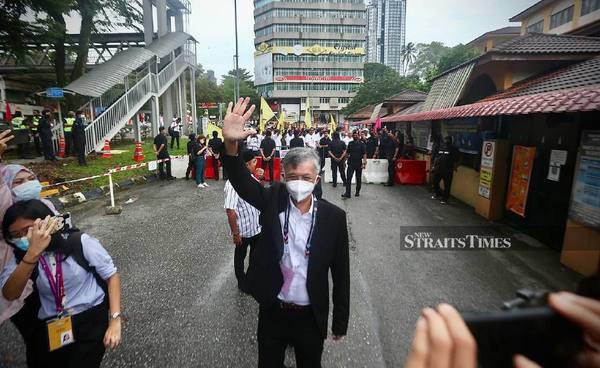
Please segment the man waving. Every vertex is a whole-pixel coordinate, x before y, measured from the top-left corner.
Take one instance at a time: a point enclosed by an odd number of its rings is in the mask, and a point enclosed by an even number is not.
[[[262,187],[251,175],[238,153],[238,142],[253,134],[254,130],[246,130],[243,125],[251,116],[255,107],[251,106],[247,111],[249,97],[229,104],[223,127],[225,154],[223,158],[223,164],[229,174],[230,181],[239,196],[261,212],[260,222],[262,232],[247,274],[247,286],[251,294],[260,304],[258,327],[259,367],[282,367],[287,344],[294,346],[297,368],[320,367],[324,340],[327,336],[329,308],[329,270],[333,281],[333,306],[332,339],[338,340],[347,333],[350,291],[348,234],[345,212],[327,201],[316,199],[313,195],[315,184],[319,181],[320,161],[314,149],[306,148],[295,148],[289,151],[283,161],[285,183],[275,183],[268,188]]]

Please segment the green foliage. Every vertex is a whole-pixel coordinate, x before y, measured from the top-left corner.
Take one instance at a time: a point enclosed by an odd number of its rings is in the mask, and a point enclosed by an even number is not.
[[[251,73],[243,68],[239,68],[240,80],[240,96],[245,97],[250,97],[251,103],[257,106],[257,112],[260,105],[260,100],[253,82]],[[223,102],[227,103],[234,100],[235,70],[230,70],[227,75],[222,75],[223,81],[220,87],[223,98]]]
[[[355,112],[368,105],[381,103],[385,99],[406,89],[426,91],[426,86],[417,75],[401,76],[393,69],[381,64],[369,63],[365,65],[365,81],[360,87],[356,95],[349,104],[342,112],[347,115]]]
[[[440,42],[433,42],[429,44],[418,44],[416,47],[416,56],[414,60],[410,65],[411,72],[419,76],[424,81],[429,81],[436,76],[465,62],[477,56],[478,52],[468,46],[461,44],[449,48]]]
[[[463,44],[459,44],[451,48],[445,53],[441,57],[437,64],[437,69],[438,73],[442,73],[459,65],[479,55],[479,53],[473,49]]]

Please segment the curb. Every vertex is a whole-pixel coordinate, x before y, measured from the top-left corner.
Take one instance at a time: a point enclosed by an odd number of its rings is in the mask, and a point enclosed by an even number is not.
[[[45,198],[52,202],[56,207],[58,209],[66,208],[70,207],[93,200],[104,198],[109,194],[109,188],[107,184],[98,188],[95,188],[85,192],[79,192],[60,197],[51,197]],[[158,178],[156,174],[150,174],[145,176],[138,176],[119,182],[114,182],[114,188],[115,192],[120,192],[136,186],[156,181]]]

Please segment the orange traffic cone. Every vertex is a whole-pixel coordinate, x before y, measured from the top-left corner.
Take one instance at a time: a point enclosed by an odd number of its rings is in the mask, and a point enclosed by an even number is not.
[[[140,162],[144,161],[144,157],[143,153],[142,146],[141,142],[136,142],[135,145],[134,158],[133,156],[134,161],[139,163]]]
[[[59,141],[59,149],[58,156],[61,158],[65,158],[66,154],[66,149],[64,136],[60,136]]]
[[[105,140],[105,143],[103,148],[101,152],[102,152],[102,158],[111,158],[112,156],[110,147],[109,142],[109,140]]]

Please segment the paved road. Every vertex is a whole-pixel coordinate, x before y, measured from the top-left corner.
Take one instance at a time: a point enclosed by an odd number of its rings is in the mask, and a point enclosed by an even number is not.
[[[255,367],[257,360],[256,325],[257,305],[251,298],[238,292],[233,271],[233,250],[222,205],[223,182],[211,183],[211,188],[199,190],[190,182],[179,180],[172,183],[154,183],[122,193],[119,199],[121,203],[131,196],[139,196],[138,200],[126,206],[120,216],[103,216],[101,202],[89,203],[74,212],[75,221],[81,228],[99,238],[115,259],[122,277],[124,310],[130,320],[124,324],[124,343],[119,349],[106,353],[104,367]],[[388,188],[378,185],[366,185],[360,198],[342,202],[339,197],[341,190],[325,185],[325,197],[347,210],[351,243],[351,319],[348,337],[339,343],[325,342],[324,367],[400,367],[405,360],[414,324],[422,307],[435,305],[442,301],[449,302],[464,310],[494,309],[504,300],[511,298],[516,289],[524,286],[538,288],[572,288],[578,279],[573,273],[561,267],[556,253],[519,234],[512,234],[525,250],[495,251],[408,251],[401,248],[402,226],[437,226],[442,233],[458,226],[471,226],[474,232],[490,226],[469,208],[456,202],[444,207],[429,199],[427,191],[420,187],[400,187]],[[0,329],[0,360],[8,367],[23,367],[23,348],[12,326],[5,323]],[[290,353],[288,366],[293,365]]]

